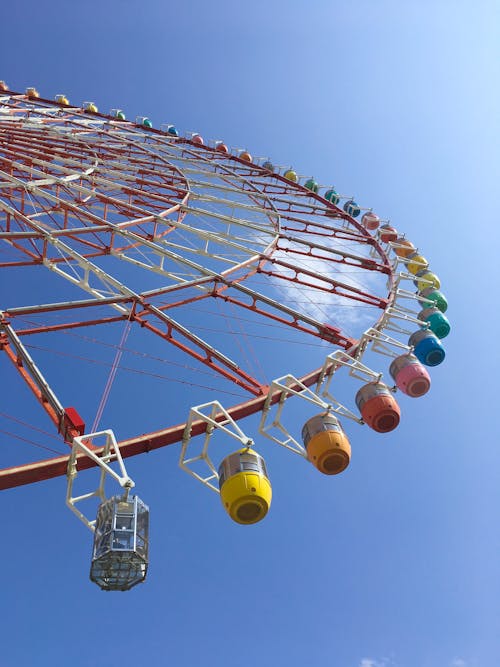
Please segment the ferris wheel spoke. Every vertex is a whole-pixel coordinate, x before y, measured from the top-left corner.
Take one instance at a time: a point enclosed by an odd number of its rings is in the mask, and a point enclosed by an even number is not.
[[[343,334],[340,329],[309,316],[298,310],[284,304],[258,291],[237,282],[221,285],[214,294],[226,302],[242,308],[279,323],[330,342],[348,349],[353,343],[353,339]],[[232,295],[232,289],[248,298],[244,300]]]
[[[380,308],[383,309],[387,306],[387,301],[353,286],[336,280],[326,275],[319,276],[316,272],[287,262],[283,262],[277,259],[273,259],[272,264],[283,267],[291,271],[292,275],[288,275],[283,272],[268,270],[260,268],[258,272],[278,279],[298,284],[308,288],[315,289]],[[309,276],[312,280],[308,281],[302,276]],[[325,282],[326,286],[321,284]]]
[[[190,247],[185,243],[184,250],[199,253],[226,261],[236,257],[240,263],[243,258],[260,253],[263,248],[269,248],[275,246],[276,236],[272,231],[259,232],[259,235],[250,235],[244,236],[240,234],[248,231],[244,224],[236,224],[239,234],[232,233],[233,221],[222,220],[224,227],[210,225],[214,231],[202,226],[203,220],[203,215],[194,217],[198,225],[193,225],[191,215],[184,221],[168,221],[180,234],[182,232],[181,239],[190,242]],[[178,241],[174,243],[173,236],[158,241],[163,246],[179,246]],[[215,221],[211,217],[209,221]]]
[[[362,233],[356,229],[341,227],[336,227],[313,220],[309,218],[305,219],[281,213],[281,219],[285,221],[288,220],[294,223],[298,223],[302,227],[294,227],[284,224],[281,225],[281,230],[296,233],[304,233],[313,234],[320,237],[333,238],[365,244],[372,246],[376,246],[376,240],[368,235]]]
[[[129,221],[131,216],[135,220],[146,220],[151,217],[151,211],[133,204],[129,201],[113,197],[108,193],[101,193],[96,197],[96,201],[103,207],[103,212],[113,210],[117,212]],[[72,184],[72,191],[76,192],[84,198],[95,198],[95,194],[94,189],[80,185]],[[36,185],[31,185],[29,190],[37,192],[56,204],[59,204],[60,200],[56,195],[44,191]],[[95,214],[90,209],[84,209],[85,215],[98,225],[108,221],[105,218]],[[167,211],[173,208],[177,210],[177,202],[170,199],[164,199],[163,211]],[[76,214],[82,214],[82,208],[68,201],[63,202],[65,206]],[[143,194],[143,192],[137,189],[127,188],[128,192],[123,194]],[[108,183],[107,179],[96,179],[104,184]],[[74,192],[68,192],[70,196]]]
[[[286,202],[293,203],[300,208],[301,204],[298,200],[300,196],[295,187],[286,182],[274,182],[258,181],[256,182],[262,189],[262,191],[273,197],[273,201],[280,203]],[[293,201],[286,199],[287,195],[291,197]]]
[[[228,195],[233,194],[242,197],[242,190],[241,185],[237,186],[230,184],[228,179],[215,181],[205,180],[190,179],[189,182],[192,188],[192,192],[196,193],[195,188],[201,188],[204,190],[214,190],[222,192]],[[257,201],[262,202],[261,206],[267,214],[269,210],[274,211],[274,208],[269,201],[269,197],[255,189],[250,191],[250,189],[245,191],[244,195],[250,196]],[[209,175],[214,176],[219,175],[215,172],[209,172]],[[228,200],[232,202],[234,200]]]
[[[184,196],[187,192],[185,188],[175,188],[168,186],[169,193],[154,192],[153,188],[159,191],[162,185],[134,175],[129,179],[121,178],[125,183],[113,181],[113,171],[100,169],[98,173],[93,173],[81,177],[91,181],[91,187],[86,187],[82,185],[75,185],[72,190],[67,190],[67,194],[71,196],[75,192],[97,202],[128,210],[135,216],[142,208],[132,203],[131,198],[139,199],[147,196],[148,204],[153,207],[161,204],[161,208],[169,208],[177,203],[178,195]],[[96,186],[104,186],[97,197],[95,190]],[[151,190],[146,190],[143,186],[149,186]],[[121,199],[115,195],[122,195]],[[128,199],[123,198],[124,194]],[[111,193],[115,194],[114,198]]]
[[[330,246],[322,244],[297,236],[293,236],[280,233],[279,239],[276,248],[276,250],[313,259],[324,259],[364,269],[376,271],[387,274],[391,273],[391,267],[386,263],[379,263],[375,259],[343,250],[340,246]],[[309,249],[306,251],[295,248],[294,245],[304,246]],[[280,241],[285,241],[290,245],[281,244]]]
[[[88,211],[83,212],[81,208],[69,202],[62,203],[57,196],[45,192],[36,186],[32,186],[31,190],[45,196],[55,204],[71,212],[78,218],[84,215],[98,226],[98,230],[106,229],[111,235],[111,242],[107,247],[101,240],[99,245],[83,240],[74,228],[66,233],[74,240],[94,248],[100,248],[109,252],[112,245],[112,239],[114,235],[131,236],[128,231],[118,225],[113,225],[102,218]],[[164,221],[164,217],[152,215],[147,210],[134,206],[128,206],[120,201],[102,195],[101,200],[105,205],[111,203],[122,210],[122,214],[126,217],[126,209],[136,215],[141,214],[142,218],[136,218],[135,223],[142,222]],[[0,208],[16,219],[20,219],[24,226],[33,227],[37,231],[39,238],[48,239],[55,238],[54,233],[47,234],[37,225],[33,225],[32,218],[20,214],[14,209],[5,205],[0,201]],[[179,205],[174,205],[169,209],[162,211],[163,215],[179,212]],[[133,235],[135,243],[143,243],[144,239],[136,233]],[[89,192],[87,188],[79,187],[78,190],[83,193]]]
[[[196,208],[188,205],[182,205],[181,210],[190,214],[216,220],[225,224],[238,226],[253,230],[263,234],[275,234],[276,230],[272,228],[257,224],[251,221],[234,216],[225,215],[220,213],[213,212],[207,209]]]
[[[57,352],[77,368],[82,363],[99,378],[108,364],[105,347],[95,348],[96,338],[81,329],[99,326],[101,344],[116,349],[116,333],[128,320],[139,361],[146,350],[158,361],[174,363],[187,377],[167,378],[154,373],[155,381],[186,382],[184,401],[190,401],[200,372],[211,377],[202,391],[218,391],[247,396],[241,404],[228,409],[235,420],[264,408],[270,389],[260,378],[284,375],[273,349],[285,343],[310,346],[308,352],[321,355],[319,367],[327,344],[352,351],[361,326],[355,323],[368,313],[379,327],[387,311],[395,322],[396,318],[388,303],[393,291],[394,266],[388,263],[385,245],[353,218],[304,186],[266,169],[260,159],[208,142],[203,145],[159,130],[75,107],[58,106],[48,100],[8,93],[0,104],[7,113],[0,115],[0,198],[2,267],[42,265],[68,284],[51,303],[9,308],[5,316],[21,345],[29,338],[29,352],[40,357],[55,350],[35,344],[42,333],[58,345]],[[53,461],[30,464],[0,474],[0,487],[65,473],[67,457],[59,457]],[[123,440],[125,457],[182,439],[184,423]],[[320,374],[305,367],[307,355],[300,355],[287,370],[310,387]],[[39,400],[43,397],[43,380],[25,363],[26,380]],[[82,403],[85,387],[65,386],[66,378],[56,377],[59,387]],[[22,357],[19,346],[3,331],[12,364]],[[60,432],[65,434],[64,410],[47,402]],[[87,298],[62,301],[72,286],[87,293]],[[253,341],[269,346],[263,363]],[[93,354],[81,354],[83,340],[93,341]],[[124,362],[120,370],[145,373],[150,368],[129,368]],[[115,382],[124,382],[118,372]]]
[[[254,182],[248,179],[248,175],[241,174],[237,167],[230,168],[226,165],[220,163],[212,157],[203,159],[203,163],[210,166],[201,171],[198,165],[195,173],[201,173],[207,177],[214,175],[221,177],[224,185],[215,184],[190,178],[191,187],[196,186],[204,188],[210,187],[214,187],[225,192],[233,192],[241,196],[242,191],[246,192],[252,201],[252,205],[250,207],[252,211],[262,213],[270,218],[271,224],[278,226],[279,219],[276,208],[268,195]],[[235,179],[239,187],[228,186],[226,182],[230,182]],[[212,203],[224,204],[227,202],[221,201]],[[184,171],[189,170],[189,167],[183,167]],[[193,197],[196,198],[196,194],[193,190]],[[272,219],[276,217],[276,222]]]
[[[17,334],[21,337],[32,334],[47,333],[62,331],[66,331],[72,329],[100,325],[106,325],[122,321],[129,319],[129,315],[125,314],[112,317],[100,317],[96,319],[91,319],[65,322],[53,325],[31,326],[29,328],[17,330]],[[99,306],[102,303],[99,299]]]
[[[48,156],[44,154],[42,148],[25,150],[25,158],[26,162],[21,162],[13,158],[18,157],[18,153],[20,146],[16,146],[17,152],[4,147],[1,147],[6,155],[11,155],[11,159],[5,161],[5,166],[8,166],[11,171],[16,170],[18,174],[27,173],[32,181],[34,173],[39,175],[38,185],[48,185],[60,182],[70,182],[92,175],[98,164],[98,158],[94,159],[93,163],[87,159],[87,165],[82,164],[82,158],[78,159],[69,157],[66,149],[57,155],[58,162],[54,162],[53,155]],[[59,176],[54,174],[47,178],[47,174],[49,170],[58,174],[62,174]],[[7,177],[9,175],[4,169],[4,173]]]
[[[230,185],[225,191],[230,191],[231,186],[237,192],[241,194],[242,191],[256,193],[254,194],[264,200],[270,201],[269,196],[264,192],[254,183],[249,181],[248,176],[239,172],[237,168],[230,168],[218,162],[208,160],[201,163],[201,167],[199,163],[193,164],[191,159],[184,159],[184,164],[182,168],[182,172],[190,177],[189,182],[204,184],[209,179],[216,177],[229,181]],[[206,178],[203,180],[192,179],[192,175]]]
[[[186,206],[181,206],[180,210],[189,215],[189,219],[173,221],[168,220],[168,224],[191,235],[198,236],[205,240],[212,240],[232,246],[240,250],[244,249],[241,243],[237,243],[237,239],[244,240],[248,243],[254,243],[262,248],[262,238],[266,239],[265,244],[269,243],[269,238],[273,239],[277,235],[275,230],[243,220],[234,216],[223,216],[219,214],[211,213],[207,215],[205,210],[195,208]],[[200,225],[198,226],[193,226],[194,221],[205,222],[205,218],[216,225],[208,227]],[[231,233],[232,227],[237,227],[240,233],[248,233],[245,237],[237,236]],[[263,236],[252,235],[253,232],[257,232]],[[163,220],[158,221],[165,224]]]
[[[16,213],[8,211],[7,217],[7,223],[5,226],[6,232],[0,232],[0,240],[3,240],[9,246],[9,252],[16,251],[25,257],[29,257],[31,260],[17,260],[0,261],[0,266],[9,266],[26,265],[36,263],[41,263],[43,259],[43,245],[37,245],[36,241],[41,239],[40,235],[34,234],[31,231],[27,232],[26,227],[23,222],[18,220]],[[21,230],[17,232],[13,230],[14,225]],[[0,210],[2,210],[2,203],[0,199]]]
[[[28,249],[13,241],[9,242],[10,249],[14,248],[17,251],[24,256],[30,257],[30,260],[20,260],[4,261],[0,261],[0,267],[8,268],[9,267],[19,267],[28,266],[41,263],[42,259],[41,255],[37,253],[32,252]]]
[[[6,204],[0,198],[0,210],[6,214],[7,223],[5,228],[12,231],[7,231],[0,233],[0,240],[4,240],[9,246],[11,250],[15,249],[23,255],[32,258],[29,262],[16,260],[12,261],[2,262],[1,265],[6,266],[13,266],[29,264],[39,264],[43,262],[45,247],[45,235],[39,231],[38,226],[28,217],[19,212],[14,208]],[[14,224],[20,231],[13,231]]]
[[[210,195],[203,193],[198,193],[192,190],[190,194],[190,201],[199,201],[204,203],[208,203],[219,206],[226,206],[233,209],[238,209],[268,216],[271,214],[269,208],[257,206],[254,202],[251,204],[247,202]],[[191,182],[191,186],[204,186],[206,183],[198,182]],[[276,215],[276,219],[280,216]]]
[[[303,199],[301,196],[302,193],[295,187],[288,187],[287,192],[288,196],[273,196],[272,200],[277,209],[289,212],[297,212],[312,215],[314,214],[323,215],[328,208],[322,203],[318,203],[309,199],[312,194],[309,190],[303,193],[307,199]],[[344,216],[346,215],[342,212],[338,211]]]
[[[255,396],[261,395],[263,391],[263,384],[242,369],[239,364],[181,324],[169,316],[162,309],[147,303],[141,303],[142,311],[133,317],[143,327],[149,330],[227,379]],[[153,315],[165,325],[164,329],[159,328],[146,319],[147,314]]]
[[[81,288],[99,298],[112,295],[133,295],[134,293],[118,281],[77,252],[64,242],[27,217],[16,213],[27,225],[35,230],[40,234],[45,246],[43,264],[56,273]],[[53,262],[46,252],[50,246],[53,250],[60,255],[59,262]],[[0,209],[5,211],[16,212],[0,201]],[[96,286],[90,285],[91,278],[97,282]],[[123,311],[122,306],[114,305],[118,309]],[[66,271],[58,264],[64,264]]]
[[[194,262],[181,254],[168,249],[168,245],[174,245],[158,237],[155,241],[150,240],[146,240],[130,230],[114,227],[115,233],[133,242],[127,247],[132,247],[134,243],[140,244],[139,248],[149,249],[154,257],[158,257],[158,262],[154,263],[152,257],[148,257],[146,262],[146,256],[142,252],[142,260],[130,256],[122,249],[116,250],[110,247],[110,254],[115,255],[121,259],[134,263],[148,270],[150,270],[179,282],[187,282],[187,278],[166,268],[164,264],[166,260],[190,271],[192,277],[199,276],[217,275],[214,271],[210,270],[198,263]],[[170,219],[166,221],[162,218],[158,218],[157,222],[168,225],[173,228],[183,223],[176,222]],[[196,248],[189,248],[189,250],[194,251],[199,250]],[[209,253],[205,252],[202,254],[206,255]]]
[[[55,424],[59,430],[64,418],[65,411],[62,405],[14,330],[4,315],[0,311],[0,332],[1,350],[5,352],[8,358],[46,412],[54,424]]]
[[[78,286],[92,294],[127,316],[171,343],[177,347],[256,396],[262,392],[261,384],[251,376],[241,369],[237,363],[179,323],[160,309],[150,303],[105,272],[74,252],[64,244],[57,242],[57,249],[65,252],[77,265],[83,273],[78,272],[73,264],[68,264],[73,273],[69,273],[58,266],[53,265],[49,267]],[[111,298],[106,299],[106,292],[114,292],[114,296],[127,296],[132,298],[136,304],[141,306],[141,314],[134,313],[124,305],[123,301]],[[153,315],[167,326],[165,330],[160,330],[145,319],[144,314]],[[175,337],[174,332],[199,348],[200,352]],[[99,289],[90,283],[90,276],[96,277],[103,287]]]

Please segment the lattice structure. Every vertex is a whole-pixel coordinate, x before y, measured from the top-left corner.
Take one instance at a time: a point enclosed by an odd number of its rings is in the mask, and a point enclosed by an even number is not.
[[[360,360],[365,348],[384,330],[404,332],[429,325],[400,302],[409,295],[400,289],[400,264],[406,260],[390,254],[401,246],[378,231],[379,217],[349,200],[340,208],[341,197],[331,188],[322,196],[314,179],[290,175],[291,169],[274,167],[266,157],[255,161],[246,150],[231,151],[221,141],[205,141],[195,132],[182,137],[171,123],[157,131],[144,115],[131,122],[116,108],[109,115],[99,114],[94,102],[75,107],[61,94],[56,102],[4,88],[0,95],[0,267],[5,277],[24,267],[50,271],[65,286],[59,298],[51,292],[43,304],[17,304],[14,286],[7,288],[0,316],[0,347],[67,443],[86,430],[78,409],[63,407],[73,401],[72,396],[58,397],[52,386],[50,366],[42,369],[29,350],[29,342],[45,334],[100,330],[121,322],[142,333],[144,354],[150,340],[163,342],[166,355],[184,359],[183,374],[196,367],[213,377],[213,389],[235,387],[242,397],[227,411],[234,421],[261,410],[279,397],[269,399],[270,379],[291,372],[305,388],[317,385],[327,347],[343,349],[348,356]],[[318,346],[317,358],[308,369],[274,367],[275,358],[258,350],[254,355],[268,373],[257,374],[241,344],[256,326],[273,326],[269,337],[291,335]],[[150,431],[146,414],[136,433],[119,443],[123,458],[181,441],[186,425],[166,413],[164,427]],[[66,473],[68,457],[63,455],[46,461],[24,462],[0,471],[0,488],[42,480]],[[184,314],[203,305],[230,321],[242,320],[242,332],[234,345],[227,345],[228,336],[208,335],[200,323],[186,324]],[[205,421],[192,423],[192,437],[205,431]],[[358,307],[363,309],[364,318],[351,317]],[[368,323],[373,338],[361,337]],[[354,218],[366,210],[364,225]],[[423,276],[424,286],[433,285],[431,278]],[[411,296],[419,306],[424,298]]]

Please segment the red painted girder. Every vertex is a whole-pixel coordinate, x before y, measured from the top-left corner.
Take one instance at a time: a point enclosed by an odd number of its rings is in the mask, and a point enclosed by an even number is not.
[[[10,244],[19,252],[32,258],[31,263],[25,260],[20,265],[26,265],[34,263],[41,263],[43,258],[42,254],[38,251],[39,254],[36,254],[27,248],[25,248],[17,243],[11,241]],[[0,262],[0,267],[5,266],[14,266],[18,265],[17,263],[9,262]]]
[[[50,419],[59,430],[61,421],[61,417],[48,402],[39,388],[31,376],[23,366],[22,361],[14,351],[13,351],[6,335],[0,335],[0,350],[4,351],[9,359],[12,363],[19,374],[49,417]]]
[[[54,312],[86,308],[99,307],[106,305],[137,302],[137,298],[133,295],[124,295],[122,296],[114,296],[101,299],[88,299],[76,301],[63,302],[48,304],[25,306],[5,311],[5,316],[12,318],[19,316],[23,317],[30,314],[37,314],[43,312]],[[160,288],[143,292],[140,297],[146,299],[160,296],[183,290],[195,286],[206,283],[215,282],[216,278],[209,276],[205,276],[196,280],[167,287]]]
[[[82,255],[88,258],[104,255],[110,252],[114,236],[119,236],[118,231],[107,225],[102,219],[87,211],[82,211],[78,207],[67,202],[61,203],[61,208],[70,209],[80,221],[82,217],[96,222],[100,228],[106,227],[108,232],[111,236],[110,242],[107,246],[103,244],[100,251],[95,253],[86,253]],[[57,230],[62,233],[57,235],[70,237],[74,240],[78,240],[77,234],[72,230]],[[44,249],[40,257],[34,256],[34,263],[41,263],[41,258],[49,258],[47,254],[47,241],[44,242]],[[116,248],[117,251],[122,251],[140,245],[141,241],[139,239],[135,242]],[[20,221],[13,215],[18,225],[22,225],[26,227],[30,227],[30,221],[24,218]],[[146,221],[143,217],[128,223],[127,226],[138,225]],[[26,238],[45,239],[38,230],[34,230],[33,235]],[[166,215],[176,212],[179,208],[181,204],[177,204],[166,211]],[[58,263],[66,261],[64,257],[54,257],[49,260],[54,263]],[[100,247],[88,242],[79,241],[92,247]],[[94,228],[88,227],[88,233],[95,233]],[[14,266],[19,265],[9,262],[8,266]],[[26,253],[25,249],[18,247],[20,251]],[[154,220],[154,216],[150,215],[148,217]],[[162,236],[169,231],[167,228]],[[104,233],[104,230],[99,232]]]
[[[65,237],[71,235],[80,235],[115,232],[106,222],[99,225],[77,228],[52,229],[50,233],[53,237]],[[0,239],[31,238],[35,239],[44,238],[44,234],[36,229],[31,231],[9,232],[0,232]],[[136,219],[119,224],[119,229],[128,229],[129,227],[136,226],[148,222],[155,222],[155,216],[150,214],[144,218]],[[179,210],[181,204],[176,204],[164,212],[163,218]],[[24,224],[23,220],[19,221],[16,219],[18,225]],[[13,215],[9,214],[10,218]]]
[[[282,225],[280,230],[289,232],[314,234],[316,236],[324,238],[337,238],[342,240],[367,243],[367,241],[362,239],[361,242],[359,235],[351,233],[349,230],[339,229],[333,228],[326,225],[321,225],[309,222],[305,223],[303,228],[291,227],[287,225]],[[309,227],[316,227],[313,231]]]
[[[349,348],[354,344],[355,340],[346,336],[339,329],[327,324],[321,324],[318,329],[312,325],[308,327],[304,324],[299,324],[297,320],[290,320],[266,310],[256,305],[258,301],[254,300],[250,305],[245,302],[228,295],[222,291],[215,295],[225,301],[268,318],[285,325],[300,331],[328,341],[345,349]]]
[[[33,149],[33,140],[37,138],[35,133],[31,131],[24,133],[20,132],[16,133],[26,141],[18,142],[26,151],[40,155],[39,159],[44,162],[47,158],[47,153],[53,145],[54,141],[52,136],[41,135],[44,141],[40,142],[45,150],[37,151]],[[150,167],[151,157],[145,150],[143,154],[143,160],[129,160],[127,164],[132,164],[141,166],[137,173],[150,173],[158,178],[159,172]],[[173,189],[183,196],[187,191],[185,186],[183,189],[170,187],[174,183],[174,179],[168,178],[161,181],[146,181],[144,178],[144,183],[156,188],[165,187]],[[182,182],[186,187],[186,178],[178,168],[171,164],[164,158],[159,157],[163,167],[168,169],[169,174],[173,173],[177,175],[177,182]],[[89,161],[81,165],[81,168],[91,166],[96,146],[93,144],[90,150],[87,146],[83,155],[89,157]],[[110,150],[106,145],[103,158],[112,158],[121,155],[119,150]],[[24,157],[17,152],[5,148],[5,153],[9,153],[19,161]],[[66,142],[64,153],[65,157],[73,156]],[[117,168],[117,165],[111,165],[110,170],[116,172],[118,176],[121,170]],[[46,165],[37,165],[37,168],[41,170],[44,166],[49,174],[50,162]],[[51,151],[52,158],[63,151]],[[29,162],[33,166],[33,157]],[[75,142],[71,142],[71,146],[75,146]],[[81,148],[77,144],[76,148]],[[130,170],[125,170],[129,174]],[[79,153],[78,158],[82,157]]]
[[[16,334],[20,337],[28,335],[51,332],[70,329],[103,324],[107,324],[125,320],[128,320],[129,316],[127,314],[122,316],[111,317],[82,321],[68,322],[55,325],[49,325],[17,330]]]
[[[220,352],[197,337],[177,327],[175,323],[163,323],[167,329],[164,331],[155,326],[145,319],[135,315],[133,319],[138,322],[140,326],[146,328],[158,336],[162,338],[232,382],[255,396],[262,395],[262,384],[235,364],[227,365],[224,359],[225,355],[221,354]],[[184,337],[203,351],[203,355],[173,336],[173,331]],[[142,304],[144,310],[148,310],[148,304]],[[213,360],[217,358],[218,364]],[[154,315],[154,311],[148,314]]]
[[[339,263],[379,272],[386,274],[391,273],[391,267],[384,264],[380,264],[372,258],[364,257],[345,252],[341,250],[331,249],[326,248],[319,249],[310,244],[308,251],[301,251],[297,249],[281,246],[280,247],[279,240],[276,249],[288,253],[301,256],[308,257],[315,259],[323,259],[329,262]],[[322,255],[313,253],[315,251],[325,253]],[[324,256],[328,253],[332,256]],[[303,245],[309,245],[304,242]]]
[[[388,301],[375,296],[344,284],[339,284],[326,277],[321,277],[321,281],[330,283],[332,287],[326,288],[316,283],[306,281],[302,279],[297,275],[293,277],[287,276],[278,272],[265,270],[259,272],[279,279],[298,284],[332,294],[377,307],[383,309],[387,306]],[[298,273],[304,273],[304,271],[298,271]]]
[[[213,296],[212,291],[208,291],[205,293],[201,294],[192,297],[188,297],[184,299],[180,299],[176,301],[169,302],[168,304],[164,304],[156,306],[157,309],[164,312],[170,309],[179,307],[184,306],[191,303],[195,303]],[[139,316],[144,312],[146,313],[148,311],[141,311],[139,307],[136,314]],[[139,302],[138,306],[142,306]]]
[[[386,308],[388,301],[357,288],[327,276],[320,276],[315,272],[278,259],[271,258],[270,262],[274,265],[281,266],[294,272],[295,276],[288,276],[278,272],[269,270],[259,267],[257,272],[320,290],[335,294],[384,309]],[[329,284],[331,287],[328,289],[317,284],[308,282],[300,278],[300,273]]]
[[[53,142],[47,136],[43,142],[37,142],[37,136],[32,133],[23,136],[24,142],[18,139],[14,142],[10,139],[7,145],[11,148],[5,147],[6,142],[1,142],[3,134],[0,127],[0,140],[4,156],[12,156],[12,160],[7,159],[3,156],[2,161],[11,166],[13,161],[19,162],[23,162],[28,166],[33,166],[35,160],[45,163],[43,165],[37,164],[37,169],[57,167],[51,163],[56,158],[64,155],[64,158],[70,158],[77,162],[81,161],[84,158],[95,158],[88,149],[84,152],[76,153],[70,149],[70,145],[74,147],[74,143],[67,144],[59,150],[54,150]],[[92,161],[83,162],[78,166],[82,169],[92,166]],[[67,164],[59,166],[68,168]],[[19,154],[22,149],[23,153]]]
[[[46,480],[60,476],[66,475],[69,455],[4,469],[0,471],[0,490]],[[135,437],[119,442],[120,452],[123,458],[129,457],[148,452],[176,443],[182,440],[185,424],[183,423],[165,429]],[[262,410],[267,396],[267,390],[263,395],[228,409],[228,413],[236,421]],[[77,455],[78,467],[79,471],[97,466],[89,457],[81,455]],[[318,369],[300,379],[303,384],[310,386],[317,382],[322,369]],[[195,421],[192,426],[191,433],[193,437],[205,433],[207,425],[205,421]],[[277,403],[281,394],[277,392],[273,397],[272,404]],[[102,452],[101,448],[94,450],[98,453]],[[222,415],[215,419],[222,420]]]
[[[41,258],[39,259],[35,259],[31,261],[6,262],[0,262],[0,268],[18,267],[27,266],[32,266],[36,265],[41,264],[43,260]]]

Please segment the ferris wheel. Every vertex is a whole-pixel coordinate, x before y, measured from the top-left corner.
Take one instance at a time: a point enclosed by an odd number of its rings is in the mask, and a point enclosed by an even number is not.
[[[67,475],[67,504],[94,533],[91,579],[107,590],[126,590],[145,579],[148,561],[148,508],[136,494],[124,463],[125,458],[181,442],[180,466],[220,496],[228,515],[239,524],[257,523],[268,513],[272,495],[269,472],[254,442],[267,439],[302,457],[327,476],[343,472],[350,463],[351,445],[340,420],[367,426],[379,434],[395,430],[402,416],[396,394],[417,398],[430,390],[429,367],[439,365],[446,355],[441,340],[451,331],[439,279],[417,247],[392,225],[353,199],[292,168],[190,131],[181,135],[172,123],[155,129],[147,116],[128,120],[119,108],[102,115],[93,101],[73,106],[64,94],[44,100],[33,87],[17,94],[0,81],[0,262],[4,295],[0,307],[0,346],[12,384],[18,375],[39,407],[40,422],[24,425],[41,433],[51,421],[55,436],[69,445],[68,451],[40,459],[31,448],[13,448],[0,472],[1,489]],[[141,375],[141,384],[131,403],[142,407],[122,411],[120,422],[99,426],[121,378],[127,372]],[[175,395],[175,410],[161,413],[148,408],[155,401],[155,381],[168,378]],[[100,474],[97,489],[77,495],[73,486],[79,472],[97,466]],[[301,434],[290,427],[289,406],[301,403],[310,413]],[[234,450],[213,463],[213,443],[221,436],[234,443]],[[97,396],[94,423],[86,425],[81,404],[89,393]],[[89,518],[81,508],[90,497],[100,501],[97,517]],[[107,499],[104,488],[106,478],[118,484],[121,492]],[[258,414],[258,433],[247,433],[243,420]],[[71,364],[84,364],[76,383]]]

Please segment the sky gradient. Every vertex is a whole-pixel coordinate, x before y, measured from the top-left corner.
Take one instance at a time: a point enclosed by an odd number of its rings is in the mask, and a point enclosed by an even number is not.
[[[130,118],[146,114],[157,127],[164,121],[290,165],[324,183],[331,183],[390,220],[422,250],[440,276],[453,332],[445,341],[447,361],[432,371],[432,392],[418,401],[405,400],[402,424],[387,437],[352,429],[354,456],[350,469],[336,479],[322,477],[303,462],[264,443],[261,449],[273,470],[274,498],[271,514],[258,526],[244,528],[229,522],[216,498],[177,468],[177,446],[129,461],[138,492],[152,509],[151,567],[147,583],[126,594],[103,593],[88,581],[91,536],[64,506],[65,482],[61,479],[2,493],[5,538],[0,667],[142,665],[268,667],[497,667],[500,663],[500,597],[499,550],[500,463],[496,392],[500,368],[495,336],[499,326],[498,283],[499,13],[498,2],[332,1],[185,2],[177,5],[158,1],[27,2],[4,6],[0,77],[17,91],[34,84],[46,98],[64,91],[72,101],[94,100],[103,111],[120,106]],[[21,278],[13,285],[0,276],[1,303],[22,305],[38,287]],[[4,385],[6,413],[34,416],[22,387]],[[106,418],[129,420],[131,407],[121,395]],[[167,383],[157,389],[167,415],[176,407]],[[7,377],[7,363],[0,358],[0,377]],[[96,396],[89,396],[89,411],[95,408]]]

